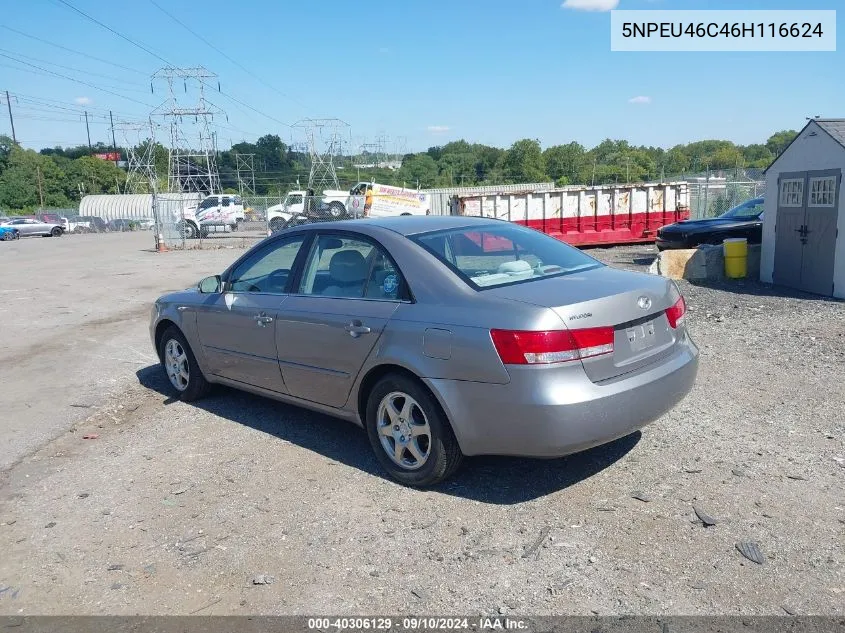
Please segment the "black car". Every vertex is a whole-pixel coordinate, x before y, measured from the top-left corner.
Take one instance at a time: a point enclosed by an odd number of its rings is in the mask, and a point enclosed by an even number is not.
[[[656,242],[658,250],[695,248],[703,244],[721,244],[726,238],[746,238],[749,244],[759,244],[761,240],[764,205],[764,198],[758,197],[747,201],[716,217],[698,220],[686,220],[662,227],[657,231]]]

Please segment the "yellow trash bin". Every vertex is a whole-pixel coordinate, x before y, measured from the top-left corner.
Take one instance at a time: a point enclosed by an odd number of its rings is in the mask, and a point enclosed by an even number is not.
[[[726,277],[734,279],[746,278],[747,272],[748,247],[746,238],[731,238],[723,240],[723,250],[725,265],[725,273]]]

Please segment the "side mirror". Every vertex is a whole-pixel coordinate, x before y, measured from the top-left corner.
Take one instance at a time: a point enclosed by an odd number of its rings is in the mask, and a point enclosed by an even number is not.
[[[198,287],[199,292],[205,294],[212,294],[222,292],[222,280],[219,274],[205,278],[199,282]]]

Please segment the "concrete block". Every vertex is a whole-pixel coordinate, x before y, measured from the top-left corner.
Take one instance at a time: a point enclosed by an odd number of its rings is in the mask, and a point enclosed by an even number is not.
[[[696,255],[697,249],[680,249],[678,250],[668,250],[660,252],[660,260],[659,269],[662,276],[674,279],[689,279],[687,271],[691,259]],[[695,273],[699,274],[702,272],[696,269]],[[693,277],[697,279],[703,277]]]

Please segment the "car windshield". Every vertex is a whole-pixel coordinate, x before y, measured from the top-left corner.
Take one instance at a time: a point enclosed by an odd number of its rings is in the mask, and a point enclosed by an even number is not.
[[[409,236],[411,240],[421,245],[449,267],[472,287],[478,290],[562,275],[600,267],[605,265],[572,247],[543,233],[517,225],[502,222],[496,224],[458,228]]]
[[[718,217],[732,219],[753,218],[759,216],[764,210],[764,200],[761,198],[756,198],[741,204],[731,209]]]

